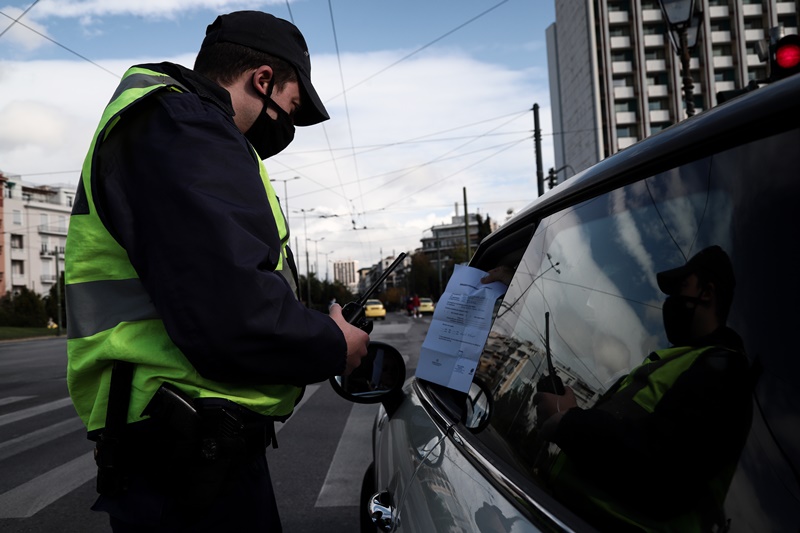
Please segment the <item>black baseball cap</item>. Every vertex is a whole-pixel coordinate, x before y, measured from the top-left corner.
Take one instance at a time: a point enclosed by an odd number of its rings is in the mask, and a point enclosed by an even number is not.
[[[679,294],[681,284],[686,277],[691,274],[696,274],[705,280],[713,282],[719,294],[724,294],[732,297],[736,282],[732,264],[728,255],[721,247],[714,245],[701,250],[687,261],[683,266],[657,273],[657,280],[659,288],[667,295]]]
[[[288,21],[260,11],[240,11],[218,16],[214,22],[208,26],[201,48],[220,42],[227,42],[242,45],[280,58],[292,65],[296,71],[301,93],[302,104],[294,118],[295,125],[304,126],[316,124],[330,118],[311,82],[311,67],[309,54],[305,39],[297,27]]]

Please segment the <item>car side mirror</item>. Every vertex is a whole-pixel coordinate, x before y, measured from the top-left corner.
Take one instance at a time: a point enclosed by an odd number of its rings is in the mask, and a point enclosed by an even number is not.
[[[474,377],[467,394],[466,403],[466,407],[462,422],[472,433],[478,433],[484,430],[490,421],[493,408],[493,402],[491,392],[486,384],[479,377]]]
[[[387,401],[396,399],[399,394],[405,379],[406,370],[405,363],[402,356],[398,350],[392,346],[381,342],[371,341],[368,345],[368,354],[361,360],[361,364],[348,376],[335,376],[329,379],[334,390],[341,396],[350,401],[358,403],[374,403],[383,402],[386,407]]]

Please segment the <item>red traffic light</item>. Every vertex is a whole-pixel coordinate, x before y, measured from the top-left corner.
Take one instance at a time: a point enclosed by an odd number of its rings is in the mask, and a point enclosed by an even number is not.
[[[794,34],[790,34],[780,39],[771,46],[770,73],[770,81],[775,81],[800,72],[800,36]]]
[[[776,63],[782,68],[789,69],[797,66],[800,62],[800,44],[791,42],[782,45],[779,41],[775,54],[776,58]]]

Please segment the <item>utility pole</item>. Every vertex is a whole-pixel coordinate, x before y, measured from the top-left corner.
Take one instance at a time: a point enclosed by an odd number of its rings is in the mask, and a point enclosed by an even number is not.
[[[536,102],[533,106],[534,120],[534,143],[536,159],[536,168],[538,191],[538,195],[540,196],[544,194],[544,178],[542,162],[541,145],[541,133],[539,117],[539,106]]]
[[[465,229],[466,239],[466,262],[469,262],[471,255],[470,230],[469,232],[469,218],[467,202],[467,196],[466,187],[461,188],[463,192],[464,208]]]
[[[332,254],[334,252],[321,252],[325,257],[326,265],[326,269],[325,282],[328,283],[329,281],[329,275],[328,277],[329,272],[328,265],[329,261],[328,256]]]
[[[61,336],[61,301],[60,294],[61,290],[60,279],[60,267],[59,263],[60,259],[59,257],[60,253],[63,253],[64,249],[56,245],[54,253],[56,276],[56,288],[57,310],[56,325],[57,323],[57,336]]]
[[[270,182],[283,182],[284,186],[284,190],[283,205],[287,219],[289,214],[288,195],[287,182],[290,181],[300,179],[299,175],[294,177],[285,179],[276,179],[270,178]],[[288,219],[286,222],[288,227]]]
[[[307,305],[310,309],[312,302],[311,295],[310,270],[309,263],[308,239],[307,235],[306,214],[308,212],[314,211],[314,208],[306,210],[307,209],[300,209],[299,212],[301,212],[303,216],[304,226],[305,252],[306,260],[307,290]]]

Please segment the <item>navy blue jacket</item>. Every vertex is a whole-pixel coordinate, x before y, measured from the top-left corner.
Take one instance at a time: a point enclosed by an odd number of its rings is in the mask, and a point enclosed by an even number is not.
[[[274,270],[280,249],[278,232],[259,172],[259,164],[242,132],[235,126],[229,93],[217,84],[179,65],[163,63],[139,66],[169,74],[190,91],[186,92],[160,91],[156,96],[143,99],[126,113],[97,151],[96,174],[92,181],[101,219],[129,256],[173,340],[202,376],[219,381],[301,385],[318,382],[344,371],[347,345],[340,329],[327,315],[310,310],[297,300],[285,278]]]

